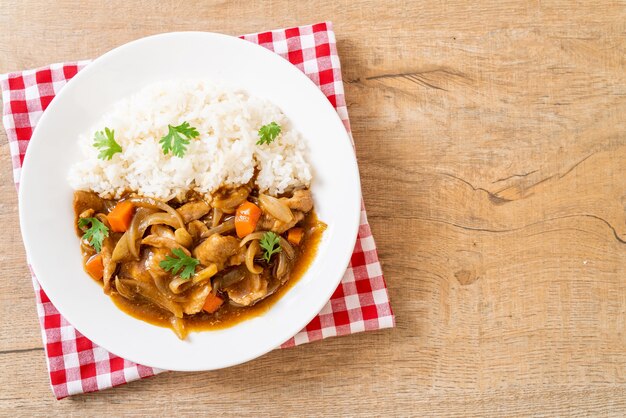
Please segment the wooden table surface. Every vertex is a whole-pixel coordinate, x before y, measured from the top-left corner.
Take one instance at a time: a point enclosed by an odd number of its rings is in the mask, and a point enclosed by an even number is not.
[[[626,414],[626,10],[625,2],[510,1],[392,2],[387,1],[247,2],[160,1],[50,2],[4,0],[0,9],[0,72],[24,69],[60,61],[90,58],[138,37],[173,30],[204,30],[236,34],[328,20],[334,21],[362,180],[364,197],[397,318],[396,329],[325,340],[293,349],[276,351],[249,363],[221,371],[198,373],[167,373],[108,391],[54,401],[49,386],[33,295],[18,226],[17,206],[7,142],[1,139],[0,164],[0,301],[0,413],[24,415],[235,415],[398,416],[621,415]]]

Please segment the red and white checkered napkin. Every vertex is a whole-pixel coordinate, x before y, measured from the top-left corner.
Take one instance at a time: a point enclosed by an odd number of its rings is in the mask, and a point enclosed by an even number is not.
[[[133,363],[117,356],[96,345],[86,338],[61,316],[33,276],[38,311],[53,393],[59,399],[71,395],[104,389],[156,374],[161,370]],[[305,328],[280,347],[285,348],[329,337],[385,328],[394,327],[394,320],[373,237],[362,204],[359,234],[350,264],[339,286],[326,306]],[[53,64],[47,67],[8,74],[0,76],[3,104],[3,123],[7,133],[13,165],[15,184],[19,186],[21,165],[33,130],[43,112],[60,89],[79,71],[90,62]],[[316,83],[336,109],[349,133],[350,128],[335,38],[331,22],[241,36],[246,40],[266,47],[292,63]]]

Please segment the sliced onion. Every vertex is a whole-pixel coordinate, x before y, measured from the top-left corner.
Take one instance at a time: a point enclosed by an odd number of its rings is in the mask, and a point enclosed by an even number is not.
[[[213,209],[212,216],[212,222],[211,226],[214,228],[218,226],[220,223],[223,213],[220,209],[214,207]]]
[[[255,256],[259,253],[260,249],[259,240],[253,240],[248,247],[245,257],[245,263],[247,268],[250,273],[255,274],[260,274],[263,270],[263,268],[259,266],[254,264],[254,260]]]
[[[130,250],[128,245],[129,239],[128,240],[129,231],[126,231],[121,237],[118,241],[112,253],[111,260],[115,262],[120,262],[128,259],[132,256],[134,256]]]
[[[226,289],[231,304],[238,306],[252,306],[267,296],[268,280],[267,280],[259,275],[247,273],[244,282],[239,283],[235,286]]]
[[[284,278],[289,272],[289,264],[285,252],[281,251],[278,255],[276,264],[274,266],[273,273],[274,277],[282,283]]]
[[[183,292],[188,289],[192,282],[188,279],[184,279],[180,277],[177,277],[170,281],[169,285],[169,289],[175,294],[179,294]]]
[[[287,257],[290,259],[294,259],[295,257],[295,251],[291,244],[284,238],[283,237],[279,235],[279,241],[282,251],[286,253]]]
[[[290,209],[285,203],[274,197],[260,193],[259,198],[259,203],[262,209],[278,220],[285,223],[292,221],[293,217],[293,214]]]
[[[279,238],[279,243],[281,248],[286,254],[289,259],[293,259],[295,256],[295,251],[291,244],[285,239],[281,235],[276,234]],[[259,231],[250,234],[243,238],[240,243],[240,247],[241,247],[251,240],[258,240],[262,239],[263,235],[269,231]]]
[[[119,277],[116,276],[115,281],[116,290],[120,295],[129,300],[133,300],[134,299],[136,295],[132,292],[126,282],[121,282],[119,278]]]
[[[240,247],[242,247],[252,240],[260,240],[267,231],[260,231],[249,234],[242,239],[240,243]]]
[[[163,296],[172,301],[182,303],[186,302],[187,298],[183,296],[178,296],[172,293],[169,288],[169,282],[172,277],[168,274],[160,274],[152,271],[149,268],[148,272],[152,278],[154,284],[157,289]]]
[[[227,220],[221,224],[206,231],[201,234],[201,238],[207,238],[212,235],[217,234],[223,234],[231,231],[235,229],[235,219],[236,218],[232,217]]]
[[[212,264],[198,272],[193,276],[192,283],[195,285],[199,283],[201,283],[209,279],[214,276],[217,272],[218,271],[217,266],[216,264]]]
[[[222,198],[217,197],[213,200],[212,205],[216,208],[221,210],[227,213],[233,213],[237,206],[244,202],[249,194],[250,190],[246,187],[241,187],[229,193],[228,197]]]
[[[112,260],[111,239],[110,237],[105,239],[103,246],[100,253],[102,255],[103,269],[103,278],[104,290],[105,294],[110,294],[111,284],[111,280],[114,273],[117,267],[117,263]]]
[[[142,229],[142,225],[146,217],[147,217],[154,213],[154,209],[144,208],[138,208],[135,213],[128,230],[125,234],[127,241],[127,247],[130,252],[135,259],[139,260],[139,249],[138,240],[142,238],[147,226]]]
[[[129,241],[135,244],[133,246],[130,242],[129,245],[131,252],[134,250],[134,254],[136,254],[136,259],[139,259],[140,241],[148,227],[159,224],[171,226],[175,228],[178,224],[176,218],[168,213],[160,212],[158,213],[152,213],[145,216],[139,221],[139,225],[135,228],[131,228],[135,238],[134,240],[129,234]],[[134,217],[138,217],[137,213]]]
[[[175,217],[174,217],[168,213],[160,212],[158,213],[154,213],[145,217],[138,227],[138,232],[141,233],[142,231],[145,232],[149,226],[160,224],[167,225],[173,228],[178,228],[178,222]]]
[[[151,269],[146,269],[152,278],[156,288],[164,295],[168,295],[169,293],[168,282],[171,277],[167,274],[160,274],[157,272],[155,272]]]
[[[145,197],[134,197],[134,198],[126,199],[135,205],[135,206],[148,208],[157,209],[164,211],[175,217],[178,223],[176,227],[184,228],[184,223],[181,215],[177,211],[167,204],[163,202],[156,199]]]
[[[193,239],[192,237],[186,229],[182,228],[179,228],[175,230],[174,235],[176,242],[177,242],[181,245],[187,248],[191,247],[193,244]]]
[[[135,293],[143,297],[149,301],[169,311],[179,318],[182,318],[183,314],[182,308],[176,303],[163,296],[152,284],[130,279],[118,279],[116,281],[116,286],[125,286],[128,292]]]
[[[159,236],[152,235],[148,235],[148,236],[142,239],[141,244],[159,248],[175,249],[176,248],[181,249],[186,255],[190,256],[191,254],[187,249],[174,240],[167,238]]]
[[[183,340],[187,337],[188,332],[185,325],[185,321],[182,317],[172,316],[170,319],[171,327],[173,331],[179,339]]]
[[[239,282],[244,279],[245,275],[245,271],[240,268],[236,268],[220,276],[215,278],[213,282],[213,292],[229,287]]]

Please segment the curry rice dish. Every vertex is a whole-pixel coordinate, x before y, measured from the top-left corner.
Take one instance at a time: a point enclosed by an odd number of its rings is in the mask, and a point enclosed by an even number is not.
[[[183,340],[190,331],[228,327],[267,310],[305,271],[313,258],[326,225],[316,218],[310,185],[312,174],[306,159],[306,145],[284,114],[274,104],[239,91],[197,79],[154,84],[119,102],[87,134],[78,138],[83,158],[70,169],[69,182],[75,189],[73,205],[85,270],[124,312],[152,324],[169,327]]]

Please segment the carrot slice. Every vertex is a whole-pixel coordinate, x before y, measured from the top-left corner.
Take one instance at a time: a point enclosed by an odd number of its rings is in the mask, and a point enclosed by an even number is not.
[[[123,201],[118,203],[111,212],[107,215],[107,219],[111,227],[112,231],[117,232],[125,232],[129,227],[133,216],[134,206],[131,202],[127,201]]]
[[[88,259],[88,260],[85,264],[85,271],[95,280],[101,280],[103,277],[103,272],[104,268],[101,254],[96,254]]]
[[[255,229],[262,212],[260,208],[253,203],[247,201],[238,206],[236,211],[235,222],[235,226],[238,237],[242,238],[255,231]]]
[[[287,240],[291,243],[295,245],[299,245],[301,243],[304,233],[304,232],[303,228],[296,227],[289,229],[287,236]]]
[[[223,303],[225,301],[218,296],[212,293],[209,293],[207,297],[203,306],[203,310],[207,312],[208,313],[213,313],[217,311]]]

